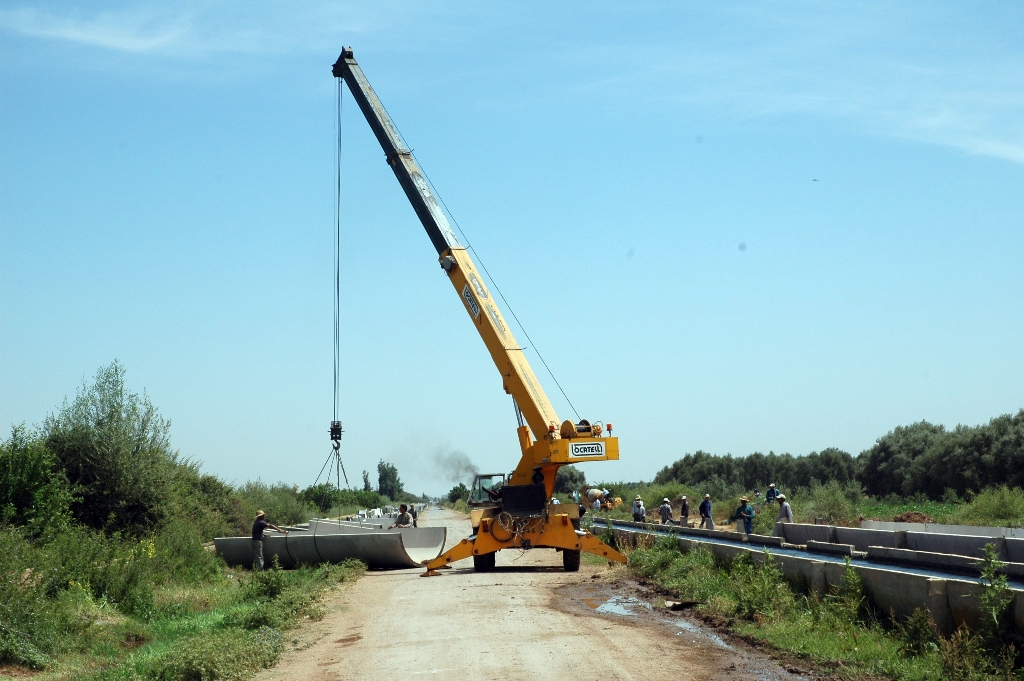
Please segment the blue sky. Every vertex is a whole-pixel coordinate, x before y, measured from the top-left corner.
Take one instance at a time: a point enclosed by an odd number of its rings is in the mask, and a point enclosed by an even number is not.
[[[804,453],[835,445],[856,454],[893,427],[915,421],[975,424],[1024,407],[1024,8],[1014,3],[794,3],[711,5],[692,3],[218,3],[7,3],[0,9],[0,424],[39,423],[100,366],[118,358],[168,419],[179,452],[223,477],[310,484],[327,456],[332,397],[332,264],[335,86],[329,67],[348,44],[417,156],[583,417],[615,423],[623,460],[585,466],[589,479],[644,479],[688,451]],[[519,458],[511,401],[368,128],[348,98],[343,125],[342,417],[346,428],[344,458],[351,480],[383,458],[395,463],[410,490],[440,493],[452,485],[435,457],[457,449],[487,470],[509,470]],[[529,348],[531,361],[563,419],[572,412]]]

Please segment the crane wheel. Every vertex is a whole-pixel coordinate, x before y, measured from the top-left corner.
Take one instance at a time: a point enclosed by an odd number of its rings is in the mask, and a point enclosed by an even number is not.
[[[579,571],[581,559],[581,550],[575,550],[563,549],[562,551],[563,567],[566,572],[574,572]]]
[[[496,562],[496,552],[473,556],[474,570],[477,572],[488,572],[494,569]],[[578,559],[577,561],[577,568],[578,566]]]

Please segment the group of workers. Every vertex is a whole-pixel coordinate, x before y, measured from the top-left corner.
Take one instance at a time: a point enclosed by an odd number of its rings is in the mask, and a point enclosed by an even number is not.
[[[690,512],[690,506],[686,495],[681,495],[680,516],[678,521],[673,518],[674,513],[670,500],[665,497],[658,509],[661,524],[669,524],[687,526]],[[777,522],[793,523],[792,509],[786,498],[773,484],[769,485],[764,497],[764,504],[779,503]],[[741,522],[745,534],[753,534],[753,521],[757,514],[748,497],[744,496],[740,500],[740,504],[733,515],[737,522]],[[698,509],[700,520],[699,529],[715,530],[712,512],[712,502],[710,494],[706,494]],[[632,517],[635,522],[646,522],[647,514],[642,498],[638,495],[632,505]],[[760,492],[755,497],[761,497]]]

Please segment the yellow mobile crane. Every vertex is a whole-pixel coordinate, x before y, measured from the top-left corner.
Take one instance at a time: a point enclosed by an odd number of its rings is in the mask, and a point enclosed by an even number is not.
[[[618,438],[611,436],[612,424],[560,421],[467,251],[454,234],[425,177],[355,59],[351,48],[345,48],[332,69],[334,77],[343,79],[380,144],[391,167],[437,251],[440,265],[455,289],[502,376],[504,390],[513,397],[519,426],[517,432],[523,457],[507,481],[490,476],[475,480],[473,493],[490,501],[472,510],[473,534],[427,565],[427,574],[472,555],[477,572],[494,568],[496,551],[508,548],[527,549],[547,547],[561,550],[566,571],[579,570],[581,550],[624,563],[625,557],[579,526],[579,508],[574,504],[551,504],[557,468],[566,464],[619,459]]]

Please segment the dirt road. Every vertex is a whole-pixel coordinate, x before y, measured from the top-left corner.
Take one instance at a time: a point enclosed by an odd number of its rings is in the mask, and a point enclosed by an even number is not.
[[[579,573],[564,573],[559,554],[548,549],[526,552],[500,551],[494,573],[474,573],[471,560],[460,561],[437,577],[420,578],[421,570],[371,571],[338,597],[327,617],[291,639],[304,649],[286,652],[279,666],[260,675],[260,681],[306,679],[314,681],[391,680],[436,676],[455,681],[490,679],[525,681],[575,678],[608,681],[620,679],[775,680],[800,679],[760,655],[695,629],[676,613],[659,614],[633,599],[624,583],[611,580],[608,567],[583,565]],[[470,534],[467,516],[435,508],[419,516],[421,525],[447,525],[449,546]]]

